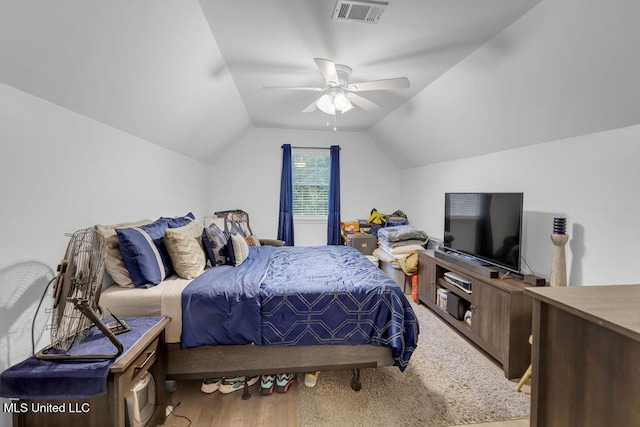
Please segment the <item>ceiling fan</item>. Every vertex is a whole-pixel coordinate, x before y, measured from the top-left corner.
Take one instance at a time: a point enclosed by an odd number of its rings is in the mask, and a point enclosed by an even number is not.
[[[263,87],[263,89],[292,90],[303,91],[324,92],[321,96],[315,99],[303,112],[312,112],[318,109],[329,115],[336,115],[337,112],[344,113],[357,106],[368,112],[373,112],[381,109],[380,105],[356,93],[368,91],[409,88],[410,84],[408,78],[402,77],[368,81],[356,83],[349,83],[349,78],[353,69],[345,65],[339,64],[327,59],[313,58],[324,79],[325,87]]]

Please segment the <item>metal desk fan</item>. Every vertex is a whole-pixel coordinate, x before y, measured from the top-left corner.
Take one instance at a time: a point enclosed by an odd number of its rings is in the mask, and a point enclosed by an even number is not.
[[[36,358],[49,360],[56,359],[111,359],[119,356],[123,350],[123,344],[115,337],[115,333],[125,332],[130,329],[125,323],[116,318],[115,326],[111,327],[104,324],[97,314],[99,294],[104,274],[104,238],[92,228],[77,231],[72,235],[64,258],[58,267],[58,274],[55,282],[51,331],[51,344],[37,353]],[[85,340],[88,335],[92,325],[97,326],[116,348],[116,352],[109,354],[71,354],[67,353],[70,349]]]

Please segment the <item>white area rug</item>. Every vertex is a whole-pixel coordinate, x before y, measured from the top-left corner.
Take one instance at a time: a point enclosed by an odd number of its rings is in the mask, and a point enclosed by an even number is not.
[[[529,417],[530,403],[529,394],[515,392],[513,383],[507,380],[499,369],[474,349],[464,342],[434,314],[424,307],[412,304],[420,323],[420,332],[417,349],[413,354],[407,369],[403,372],[394,367],[361,370],[362,391],[354,392],[350,386],[352,374],[351,370],[322,372],[315,388],[304,388],[302,376],[298,389],[300,425],[304,427],[325,426],[421,426],[436,427],[524,418]]]

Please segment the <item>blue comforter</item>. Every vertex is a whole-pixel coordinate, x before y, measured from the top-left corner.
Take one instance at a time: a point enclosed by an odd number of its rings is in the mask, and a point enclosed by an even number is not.
[[[193,347],[205,345],[219,345],[261,343],[260,294],[260,285],[265,275],[274,246],[252,247],[246,260],[238,267],[224,265],[209,269],[195,279],[182,292],[182,328],[181,343],[182,347]]]
[[[184,289],[182,298],[183,310],[182,346],[187,347],[209,345],[254,343],[264,345],[371,344],[391,347],[397,367],[404,371],[417,343],[418,322],[409,303],[400,288],[391,279],[353,248],[345,246],[324,246],[320,247],[251,247],[248,259],[239,267],[216,267],[205,272]]]

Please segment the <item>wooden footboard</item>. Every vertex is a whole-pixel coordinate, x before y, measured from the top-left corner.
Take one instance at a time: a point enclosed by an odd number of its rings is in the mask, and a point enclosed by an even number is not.
[[[243,345],[233,346],[209,346],[181,349],[179,344],[167,344],[167,379],[196,379],[212,377],[229,377],[241,375],[254,375],[272,373],[306,372],[386,366],[392,366],[394,362],[390,348],[371,345],[358,345],[272,346]]]

